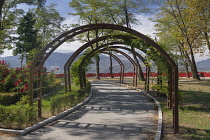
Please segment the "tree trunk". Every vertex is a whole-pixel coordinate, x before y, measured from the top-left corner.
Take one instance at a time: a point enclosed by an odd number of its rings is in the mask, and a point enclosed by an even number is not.
[[[100,77],[100,71],[99,67],[100,59],[99,54],[98,57],[97,55],[95,59],[96,61],[96,79],[98,79],[99,81]]]
[[[200,78],[198,74],[197,67],[195,61],[194,54],[191,46],[189,45],[191,44],[188,44],[190,49],[191,61],[191,66],[192,74],[194,79],[200,80]]]
[[[143,81],[145,81],[145,79],[141,68],[138,60],[135,53],[134,54],[135,50],[133,47],[131,47],[132,51],[132,53],[134,60],[136,63],[138,67],[138,78]],[[124,0],[124,10],[125,14],[126,26],[127,28],[131,28],[129,16],[128,11],[127,4],[127,0]]]
[[[110,54],[110,68],[109,66],[110,72],[110,77],[113,78],[114,78],[113,71],[113,65],[112,60],[112,56]],[[111,53],[111,52],[110,51],[110,53]]]
[[[187,63],[190,62],[191,64],[191,60],[189,58],[188,54],[181,49],[181,46],[178,45],[178,47],[182,56],[182,60],[184,64],[186,70],[186,74],[187,78],[190,78],[189,71],[189,67],[188,69],[189,64]],[[182,47],[183,49],[183,43],[181,43]],[[188,62],[187,62],[187,61],[188,61]]]
[[[207,46],[210,52],[210,44],[208,32],[204,32],[204,37],[207,43]]]
[[[160,70],[158,68],[157,73],[157,85],[161,84],[160,83]],[[157,96],[160,97],[160,91],[158,87],[157,92]]]
[[[126,26],[129,28],[131,28],[129,18],[127,6],[127,0],[124,0],[124,10],[125,14]]]
[[[3,13],[2,12],[3,6],[5,2],[5,0],[0,0],[0,31],[4,30],[3,29],[2,20],[2,15]]]
[[[187,78],[190,78],[188,65],[189,64],[185,63],[186,74]]]
[[[142,69],[137,58],[135,53],[135,49],[132,47],[131,46],[132,53],[134,60],[137,65],[138,69],[138,76],[139,80],[145,81],[144,75],[143,74]]]
[[[99,55],[97,56],[96,57],[96,79],[98,79],[99,81],[100,77],[100,59]],[[97,29],[95,30],[96,38],[97,40],[99,37],[99,30]],[[100,47],[99,46],[98,42],[96,42],[96,48]],[[94,22],[97,24],[97,21]]]
[[[23,68],[24,55],[25,54],[21,54],[20,58],[21,68]]]

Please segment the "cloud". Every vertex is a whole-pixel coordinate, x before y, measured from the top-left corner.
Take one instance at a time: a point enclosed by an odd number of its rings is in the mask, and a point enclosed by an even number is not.
[[[152,17],[151,15],[138,15],[135,17],[139,20],[141,24],[137,25],[133,25],[133,29],[145,35],[149,35],[150,37],[155,38],[155,32],[156,32],[154,28],[155,23],[148,19]]]
[[[11,50],[5,49],[3,54],[1,55],[0,56],[1,57],[12,56],[13,55],[13,51]]]
[[[148,19],[152,16],[144,15],[140,15],[136,16],[138,20],[142,23],[139,25],[133,25],[133,29],[138,31],[139,32],[145,35],[148,35],[152,37],[153,39],[155,36],[154,32],[155,34],[154,25],[154,24],[156,24]],[[72,51],[73,51],[79,48],[79,47],[83,44],[77,41],[69,43],[64,43],[55,51],[59,52],[63,52],[63,50]],[[63,23],[68,25],[78,23],[78,19],[79,19],[78,17],[69,15]]]
[[[75,41],[73,42],[67,43],[65,42],[60,46],[59,47],[56,51],[57,52],[63,52],[65,50],[69,52],[70,51],[75,51],[76,50],[84,44],[77,41]]]

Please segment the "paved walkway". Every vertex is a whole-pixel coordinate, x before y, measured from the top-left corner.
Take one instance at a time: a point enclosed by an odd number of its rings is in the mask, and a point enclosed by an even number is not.
[[[93,87],[94,95],[90,102],[84,106],[80,109],[53,123],[49,125],[39,129],[25,136],[23,136],[8,138],[6,139],[17,140],[43,140],[41,139],[48,140],[103,140],[125,140],[154,139],[156,127],[155,120],[154,118],[157,116],[157,111],[153,109],[155,105],[149,99],[138,92],[134,90],[129,89],[103,81],[96,81],[92,83]]]

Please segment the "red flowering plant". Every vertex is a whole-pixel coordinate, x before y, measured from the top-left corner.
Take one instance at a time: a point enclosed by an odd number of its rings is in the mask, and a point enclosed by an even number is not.
[[[1,60],[0,63],[0,104],[3,102],[1,101],[6,99],[5,98],[1,97],[6,95],[8,96],[7,100],[11,100],[10,97],[11,95],[11,98],[15,98],[15,100],[11,102],[11,105],[12,104],[17,102],[18,101],[19,101],[22,96],[27,94],[28,88],[28,80],[29,70],[29,66],[28,66],[21,68],[10,68],[8,64],[5,61]],[[43,94],[47,94],[52,92],[59,88],[60,88],[60,82],[58,81],[56,81],[54,73],[59,69],[54,70],[50,72],[47,72],[47,68],[45,66],[42,70],[42,82]],[[34,74],[34,77],[37,77],[37,72],[35,70]],[[37,84],[38,83],[34,82],[34,86],[36,89]],[[10,103],[6,102],[8,106]],[[36,92],[34,96],[35,98],[36,96]]]
[[[8,64],[3,60],[1,60],[0,63],[0,93],[4,93],[9,91],[11,88],[11,84],[13,81],[13,79],[10,79],[13,70],[10,69]]]
[[[28,89],[28,81],[27,74],[28,68],[10,68],[8,64],[3,60],[0,60],[0,102],[1,102],[0,104],[4,104],[7,105],[15,103],[21,99],[22,95],[26,95],[25,94]]]
[[[28,76],[27,78],[28,72],[28,68],[24,67],[25,68],[16,68],[15,71],[15,76],[16,78],[13,84],[13,85],[16,87],[11,90],[18,92],[23,93],[28,91]]]

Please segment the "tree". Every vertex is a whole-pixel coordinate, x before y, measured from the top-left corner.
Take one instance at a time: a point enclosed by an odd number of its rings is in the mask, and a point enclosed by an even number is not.
[[[108,7],[107,5],[107,11],[115,22],[116,23],[122,25],[124,25],[129,28],[132,28],[133,23],[134,24],[138,24],[140,23],[139,20],[137,20],[135,16],[144,13],[148,13],[149,11],[148,7],[148,3],[146,1],[140,0],[109,0],[109,1],[105,3],[109,3]],[[131,47],[133,57],[136,63],[140,66],[139,62],[135,54],[135,48]],[[145,80],[142,72],[141,67],[137,68],[139,69],[138,75],[139,79],[144,80]],[[117,20],[118,22],[118,23],[116,22]]]
[[[164,26],[168,26],[164,28],[169,30],[166,31],[170,30],[174,32],[173,33],[171,32],[174,38],[175,38],[181,42],[181,50],[185,52],[191,56],[185,58],[189,59],[188,60],[191,67],[191,70],[193,74],[193,78],[200,80],[198,73],[194,55],[197,51],[198,52],[203,49],[201,37],[202,32],[202,28],[199,27],[199,22],[193,18],[191,17],[195,15],[188,11],[190,10],[187,5],[186,0],[181,0],[183,1],[177,0],[167,0],[164,5],[160,7],[161,12],[156,22],[158,22],[157,26],[160,30]],[[165,30],[160,31],[164,33]]]
[[[104,10],[105,3],[98,0],[89,1],[79,0],[72,0],[72,2],[70,2],[70,6],[74,8],[76,12],[74,13],[69,13],[73,15],[79,16],[80,20],[79,21],[83,24],[88,24],[107,23],[111,23],[113,22],[111,18],[107,16],[107,14]],[[109,30],[100,30],[100,32],[97,28],[96,30],[87,32],[86,34],[83,34],[78,37],[81,42],[88,42],[92,39],[98,38],[103,35],[111,31]],[[99,79],[100,79],[99,74],[99,64],[100,58],[98,55],[94,57],[94,58],[96,62],[96,78]],[[91,46],[91,49],[93,49],[96,47],[97,47],[103,43],[103,42],[100,43],[98,42]]]
[[[33,13],[29,12],[21,19],[21,21],[17,29],[17,33],[18,37],[16,37],[15,48],[13,52],[14,55],[21,54],[20,58],[21,60],[21,67],[23,66],[23,62],[24,58],[26,58],[26,62],[29,62],[32,58],[33,51],[39,50],[40,48],[40,43],[38,43],[37,38],[38,29],[37,31],[34,27],[36,20],[34,18],[35,15]]]
[[[199,26],[196,27],[202,31],[201,36],[201,41],[204,41],[205,44],[202,44],[207,46],[210,52],[210,43],[209,39],[210,39],[209,35],[210,31],[210,7],[209,9],[210,1],[208,0],[203,1],[197,0],[186,0],[187,7],[189,11],[193,17],[197,17],[195,18],[193,18]]]
[[[77,13],[72,13],[72,15],[76,15],[80,17],[80,20],[82,24],[89,24],[106,23],[110,23],[122,25],[126,25],[127,27],[131,28],[131,24],[135,24],[139,23],[136,21],[138,21],[135,17],[135,15],[144,12],[142,11],[147,12],[145,1],[139,0],[123,0],[125,1],[117,0],[109,0],[105,1],[95,0],[90,1],[78,0],[72,0],[72,2],[70,2],[70,6],[74,8],[76,12]],[[110,33],[114,31],[105,31],[100,30],[100,32],[98,29],[93,32],[92,31],[87,33],[86,35],[87,39],[85,42],[89,42],[91,38],[97,38],[102,35]],[[97,70],[97,76],[99,71],[99,66],[96,66]],[[95,47],[99,47],[99,43],[96,43]],[[98,59],[96,59],[96,64],[99,64]],[[90,47],[94,48],[94,45]]]
[[[131,24],[138,24],[139,21],[135,18],[135,14],[139,14],[149,12],[149,10],[145,7],[147,7],[147,3],[145,1],[139,0],[135,1],[131,0],[124,0],[122,1],[117,1],[118,9],[120,10],[118,14],[120,18],[121,20],[122,18],[122,23],[124,23],[128,28],[132,28]],[[140,66],[139,62],[135,54],[135,48],[131,47],[132,52],[131,52],[136,63]],[[140,79],[144,81],[144,76],[142,72],[141,67],[138,67],[139,72],[138,73],[139,80]]]
[[[19,22],[20,17],[23,15],[24,11],[23,9],[19,9],[18,10],[17,5],[23,3],[30,5],[38,5],[38,8],[42,7],[46,1],[47,0],[0,0],[0,53],[1,55],[4,51],[4,49],[12,49],[13,37],[14,36],[16,27]]]
[[[57,36],[61,33],[62,29],[61,23],[63,22],[65,18],[61,17],[59,13],[55,8],[56,4],[51,4],[48,6],[44,6],[38,10],[36,9],[32,9],[31,12],[34,12],[36,14],[35,18],[37,22],[36,21],[35,25],[34,25],[37,30],[39,30],[38,35],[38,40],[43,43],[40,45],[44,46],[51,41]]]
[[[1,0],[0,3],[0,53],[1,55],[4,51],[4,49],[11,49],[12,47],[11,45],[13,41],[12,40],[12,35],[14,35],[14,27],[18,21],[19,17],[23,12],[23,10],[19,9],[15,9],[16,3],[10,0],[9,1],[3,0]]]

